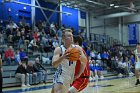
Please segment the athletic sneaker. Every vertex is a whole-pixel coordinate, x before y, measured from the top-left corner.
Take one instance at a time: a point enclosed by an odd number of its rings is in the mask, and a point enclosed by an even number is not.
[[[134,73],[130,72],[129,75],[130,76],[134,76]]]
[[[91,78],[90,76],[89,81],[92,81],[92,77]]]
[[[122,77],[123,76],[120,72],[118,75],[118,77]]]
[[[29,87],[32,85],[28,84],[26,85]]]
[[[20,85],[23,87],[26,87],[26,85],[24,84]]]
[[[137,81],[135,85],[136,85],[140,84],[140,82],[138,78]]]
[[[104,76],[100,76],[100,79],[104,79]]]

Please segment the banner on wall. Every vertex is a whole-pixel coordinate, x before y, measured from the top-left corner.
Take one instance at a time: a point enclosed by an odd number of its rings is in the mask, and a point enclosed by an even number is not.
[[[86,12],[80,11],[80,18],[82,19],[86,19]]]
[[[128,27],[128,35],[129,33],[128,38],[129,45],[136,44],[137,42],[137,31],[138,33],[137,28],[137,24],[129,24]]]

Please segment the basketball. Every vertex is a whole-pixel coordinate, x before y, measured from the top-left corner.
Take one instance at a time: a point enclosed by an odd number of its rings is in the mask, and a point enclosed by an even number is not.
[[[79,60],[80,56],[80,50],[78,48],[74,47],[75,48],[68,48],[66,52],[70,53],[69,54],[68,56],[70,61],[75,61]]]

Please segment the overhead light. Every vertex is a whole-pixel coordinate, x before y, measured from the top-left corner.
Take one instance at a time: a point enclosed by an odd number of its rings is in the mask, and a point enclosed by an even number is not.
[[[13,2],[15,0],[2,0],[2,2]]]
[[[102,6],[106,6],[106,5],[101,3],[90,0],[85,0],[88,2],[98,5]]]
[[[11,8],[8,8],[8,12],[11,12]]]
[[[115,5],[114,8],[119,8],[119,6],[117,5]]]
[[[66,12],[63,13],[66,14],[68,16],[72,15],[72,13]]]
[[[93,2],[94,1],[88,0],[85,1],[89,2]]]
[[[20,14],[17,14],[19,13],[15,14],[17,16]]]
[[[23,7],[24,10],[26,10],[26,7]]]
[[[115,5],[114,4],[110,4],[111,7]]]
[[[136,13],[126,12],[121,12],[119,13],[115,13],[107,15],[99,16],[98,17],[98,18],[103,19],[114,18],[118,17],[127,16],[135,14]]]

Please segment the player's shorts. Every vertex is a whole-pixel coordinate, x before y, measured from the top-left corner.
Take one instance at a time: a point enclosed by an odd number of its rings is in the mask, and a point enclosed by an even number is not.
[[[81,91],[88,85],[89,80],[89,76],[84,76],[82,77],[81,77],[77,79],[73,82],[71,86],[75,87],[79,93]]]
[[[65,73],[61,73],[61,71],[57,70],[55,73],[53,80],[53,86],[60,84],[63,85],[63,91],[62,89],[63,93],[67,93],[67,92],[70,87],[71,82],[72,84],[73,79],[71,79],[70,75]]]

